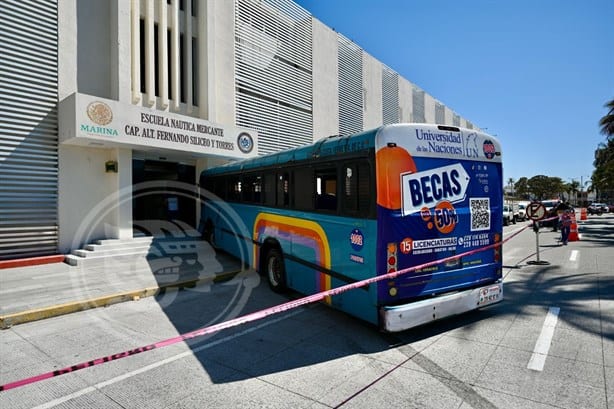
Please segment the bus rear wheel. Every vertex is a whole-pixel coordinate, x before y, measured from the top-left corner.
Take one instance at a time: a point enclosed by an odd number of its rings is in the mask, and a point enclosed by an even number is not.
[[[276,249],[272,249],[267,252],[264,265],[267,277],[270,288],[275,292],[280,293],[285,291],[286,289],[284,260],[280,251]]]

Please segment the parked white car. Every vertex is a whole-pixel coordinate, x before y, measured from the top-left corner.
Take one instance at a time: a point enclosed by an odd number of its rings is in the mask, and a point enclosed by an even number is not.
[[[515,223],[512,207],[508,205],[504,205],[503,208],[503,225],[506,226],[510,224],[511,223]]]
[[[518,203],[518,219],[519,221],[523,221],[526,220],[527,217],[526,212],[527,203]]]

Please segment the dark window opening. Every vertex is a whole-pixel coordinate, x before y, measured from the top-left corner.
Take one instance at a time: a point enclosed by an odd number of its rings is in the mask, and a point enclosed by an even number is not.
[[[160,91],[159,84],[160,86],[159,74],[160,76],[159,58],[160,52],[159,47],[158,24],[154,24],[154,64],[154,92],[156,96],[160,96]]]
[[[226,175],[214,175],[206,179],[201,179],[201,186],[228,202],[238,202],[248,204],[291,209],[308,212],[315,212],[362,218],[373,218],[375,209],[374,184],[371,165],[367,159],[349,159],[333,163],[329,162],[316,167],[310,163],[306,163],[280,170],[251,171]]]
[[[264,187],[263,191],[264,197],[264,204],[268,206],[274,206],[276,203],[276,179],[274,173],[268,173],[270,174],[265,174],[264,179]]]
[[[139,26],[139,39],[140,49],[139,47],[140,54],[139,59],[140,57],[140,92],[145,93],[146,91],[145,77],[146,73],[145,48],[145,24],[144,19],[140,19]]]
[[[356,163],[350,163],[343,166],[343,206],[344,213],[351,215],[363,216],[367,216],[370,211],[371,196],[370,189],[370,170],[368,162],[358,162]]]
[[[311,168],[297,168],[294,172],[294,190],[293,194],[294,198],[294,207],[299,210],[313,210],[314,202],[313,172]]]
[[[249,203],[260,203],[262,195],[262,176],[254,174],[250,174],[243,177],[242,189],[243,191],[243,201]]]
[[[237,202],[241,200],[242,187],[242,183],[241,179],[239,175],[233,175],[228,178],[227,181],[226,199],[229,201],[233,201]]]
[[[316,210],[324,210],[337,211],[337,172],[336,168],[328,168],[326,169],[320,169],[315,171],[316,194],[315,207]]]
[[[290,194],[289,196],[290,188],[290,180],[289,173],[286,172],[282,173],[278,173],[277,178],[277,205],[283,207],[288,207],[290,204]]]
[[[185,35],[181,34],[179,44],[179,71],[180,79],[179,77],[180,89],[180,100],[182,103],[186,103],[186,95],[187,93],[185,80],[186,76],[187,68],[184,58],[185,58],[185,53],[184,36]]]
[[[198,100],[199,78],[199,71],[198,67],[199,63],[198,52],[198,40],[196,37],[192,37],[192,67],[193,65],[192,72],[192,104],[197,107],[199,102]]]

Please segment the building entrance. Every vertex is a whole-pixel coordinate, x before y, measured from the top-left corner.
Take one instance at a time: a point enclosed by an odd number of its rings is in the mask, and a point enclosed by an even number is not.
[[[181,221],[192,227],[196,226],[196,207],[195,166],[183,163],[141,159],[133,159],[133,218],[135,226],[141,221]],[[193,187],[190,191],[186,191],[185,183]]]

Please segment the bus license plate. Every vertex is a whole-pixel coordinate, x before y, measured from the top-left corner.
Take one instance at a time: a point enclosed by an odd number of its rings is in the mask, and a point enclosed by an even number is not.
[[[480,289],[480,297],[478,303],[479,307],[480,306],[491,304],[500,301],[501,293],[502,293],[501,288],[498,284],[497,286],[492,286]]]

